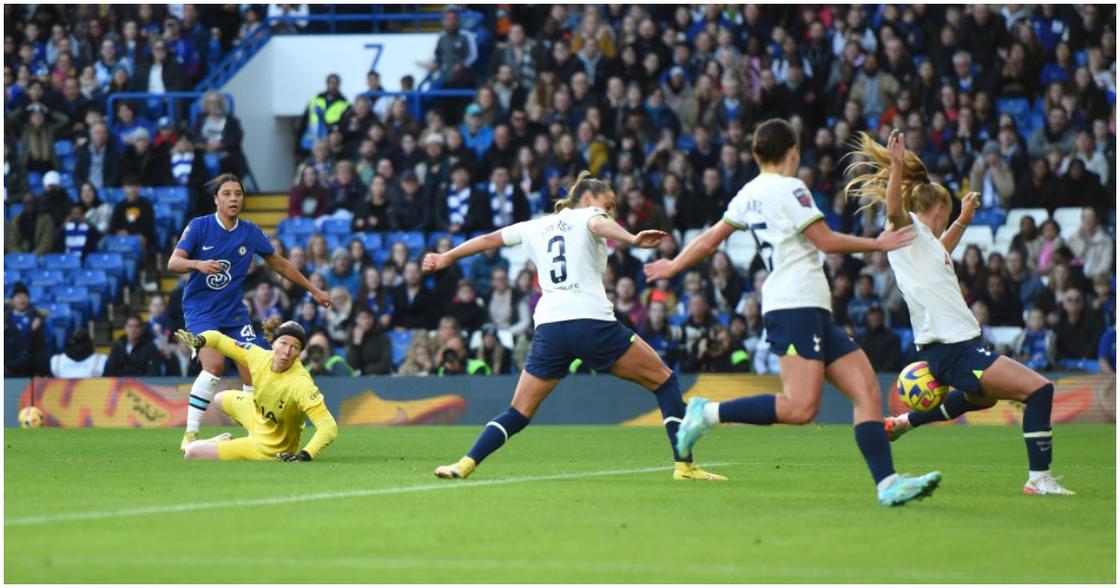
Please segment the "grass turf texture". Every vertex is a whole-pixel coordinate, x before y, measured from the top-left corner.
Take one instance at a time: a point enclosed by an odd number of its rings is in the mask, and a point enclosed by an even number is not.
[[[5,430],[5,582],[846,582],[1115,582],[1115,426],[1059,426],[1055,432],[1056,470],[1078,497],[1024,497],[1025,451],[1018,427],[930,427],[909,434],[893,446],[899,471],[941,470],[946,478],[934,497],[895,510],[880,507],[848,426],[716,429],[697,446],[701,464],[728,463],[711,469],[731,477],[731,482],[673,482],[664,431],[650,427],[531,427],[480,467],[469,480],[443,481],[432,477],[434,466],[456,460],[474,439],[479,427],[346,428],[321,461],[307,464],[259,463],[187,463],[179,457],[179,430]],[[110,516],[109,512],[151,507],[145,514]],[[68,514],[101,517],[87,520],[57,520]],[[191,502],[196,510],[168,512]],[[302,503],[290,499],[318,493]]]

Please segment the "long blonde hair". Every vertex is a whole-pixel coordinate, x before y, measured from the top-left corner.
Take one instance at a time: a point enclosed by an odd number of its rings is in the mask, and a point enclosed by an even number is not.
[[[275,332],[281,325],[283,321],[280,318],[275,317],[265,320],[262,324],[262,328],[264,332],[264,337],[269,344],[273,343],[276,337]]]
[[[851,153],[865,156],[869,161],[857,161],[847,165],[846,173],[852,173],[862,166],[867,166],[871,170],[855,177],[846,184],[844,191],[845,197],[866,199],[869,207],[877,202],[885,203],[891,167],[890,157],[886,147],[878,143],[867,132],[860,132],[855,143],[856,150]],[[903,209],[907,212],[921,213],[930,209],[939,202],[951,207],[953,197],[949,191],[939,184],[931,181],[926,167],[914,152],[906,150],[903,159],[901,188]]]
[[[588,170],[584,170],[579,173],[577,177],[568,189],[565,197],[555,202],[554,207],[554,214],[568,208],[576,208],[580,200],[584,193],[589,191],[594,197],[609,192],[614,192],[609,183],[592,177],[592,174]]]

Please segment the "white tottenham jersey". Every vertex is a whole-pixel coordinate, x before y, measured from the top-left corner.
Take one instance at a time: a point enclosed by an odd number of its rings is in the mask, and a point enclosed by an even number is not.
[[[936,342],[953,343],[969,340],[979,336],[981,332],[978,322],[965,304],[949,253],[931,230],[915,214],[909,213],[917,231],[916,239],[907,246],[887,253],[888,260],[895,274],[897,283],[909,308],[916,344],[923,345]]]
[[[800,179],[770,173],[763,173],[743,187],[730,202],[723,219],[738,230],[752,230],[759,244],[759,253],[769,269],[769,274],[762,286],[762,313],[785,309],[812,307],[831,311],[831,294],[823,269],[822,253],[801,233],[812,223],[824,217],[815,205],[808,189]],[[736,260],[742,264],[749,264],[751,260]]]
[[[608,255],[605,240],[591,232],[586,225],[593,216],[609,216],[602,208],[588,207],[577,209],[566,209],[558,213],[519,223],[503,228],[500,233],[506,246],[521,244],[537,268],[539,281],[543,294],[535,309],[534,320],[537,325],[577,319],[616,321],[611,302],[607,298],[603,283]]]

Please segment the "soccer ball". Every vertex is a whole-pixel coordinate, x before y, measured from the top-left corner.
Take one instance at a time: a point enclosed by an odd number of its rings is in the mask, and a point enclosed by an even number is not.
[[[42,412],[36,407],[30,406],[21,409],[18,415],[19,424],[20,428],[42,428],[44,421]]]
[[[897,388],[900,399],[906,406],[914,410],[925,412],[930,411],[938,407],[949,392],[949,387],[941,384],[931,374],[927,362],[919,361],[909,365],[900,373],[897,383]]]

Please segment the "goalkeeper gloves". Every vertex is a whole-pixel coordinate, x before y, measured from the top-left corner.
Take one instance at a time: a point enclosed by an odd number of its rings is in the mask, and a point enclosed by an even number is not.
[[[184,329],[180,329],[175,333],[180,342],[184,343],[191,348],[191,359],[193,360],[197,357],[198,351],[201,348],[205,345],[205,338],[199,335],[195,335]]]
[[[304,462],[311,461],[312,459],[309,453],[305,450],[300,450],[299,452],[295,453],[282,452],[277,454],[277,459],[286,462]]]

